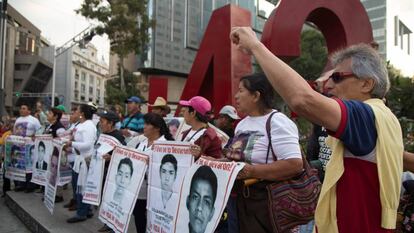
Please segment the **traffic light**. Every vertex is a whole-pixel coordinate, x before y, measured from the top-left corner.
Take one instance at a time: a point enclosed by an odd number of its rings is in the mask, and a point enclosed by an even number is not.
[[[15,92],[15,96],[18,97],[20,97],[22,93],[20,92]]]

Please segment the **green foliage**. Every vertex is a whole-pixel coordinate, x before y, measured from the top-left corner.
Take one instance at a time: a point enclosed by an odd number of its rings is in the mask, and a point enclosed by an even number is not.
[[[303,77],[308,80],[315,80],[319,77],[323,70],[326,64],[327,60],[327,53],[328,53],[324,37],[319,31],[315,30],[304,30],[301,35],[301,56],[289,62],[290,66]]]
[[[96,33],[100,35],[107,34],[111,42],[111,51],[118,55],[120,57],[124,57],[132,52],[139,54],[147,43],[149,42],[148,29],[153,26],[153,21],[149,19],[147,12],[147,0],[84,0],[80,8],[75,12],[87,18],[98,21],[100,23],[96,28]]]
[[[134,95],[139,97],[143,100],[144,99],[140,94],[139,90],[137,90],[136,85],[138,81],[138,76],[134,75],[130,72],[126,71],[124,77],[126,86],[125,91],[121,91],[120,86],[119,80],[115,79],[108,80],[106,83],[106,92],[105,103],[109,105],[121,104],[122,105],[127,98]]]

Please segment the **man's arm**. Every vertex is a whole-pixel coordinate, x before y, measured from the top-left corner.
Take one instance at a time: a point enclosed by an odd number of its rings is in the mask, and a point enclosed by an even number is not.
[[[257,38],[252,29],[248,27],[234,27],[230,36],[232,40],[242,51],[253,54],[256,59],[265,73],[269,81],[273,87],[281,96],[291,109],[295,112],[316,124],[324,126],[331,131],[336,131],[340,124],[341,116],[341,110],[339,104],[334,100],[324,96],[314,91],[302,77],[295,71],[269,51]]]

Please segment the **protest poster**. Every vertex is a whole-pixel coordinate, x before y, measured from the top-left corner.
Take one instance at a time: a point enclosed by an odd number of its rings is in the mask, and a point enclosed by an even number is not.
[[[48,162],[49,166],[48,165],[47,176],[47,181],[45,186],[44,203],[46,207],[52,215],[53,211],[55,202],[56,191],[58,183],[60,162],[61,156],[62,155],[63,143],[61,140],[55,139],[53,141],[53,146],[52,153]]]
[[[47,178],[47,174],[48,162],[52,153],[53,147],[53,139],[52,135],[36,135],[35,137],[33,159],[33,172],[31,182],[40,185],[44,186],[46,184]]]
[[[113,150],[117,146],[121,145],[119,141],[115,138],[109,135],[101,134],[94,148],[94,152],[91,158],[86,181],[86,185],[84,190],[82,202],[89,204],[95,205],[99,205],[101,200],[102,184],[104,173],[104,167],[105,161],[102,156]]]
[[[58,186],[62,186],[71,182],[72,176],[72,169],[68,160],[67,153],[66,151],[62,151],[60,158],[59,174],[58,179]],[[63,144],[63,141],[62,142]]]
[[[182,117],[165,117],[164,119],[174,139],[178,141],[181,140],[182,132],[186,130],[191,128],[192,127],[186,124],[185,125],[184,118]]]
[[[70,123],[70,114],[65,114],[67,113],[63,114],[62,115],[60,121],[66,130],[67,128],[68,130]]]
[[[6,139],[5,150],[5,177],[12,180],[21,181],[26,181],[26,173],[32,173],[32,157],[31,155],[34,150],[33,140],[29,137],[24,137],[15,135],[11,135]]]
[[[194,163],[188,171],[186,175],[182,186],[174,233],[186,233],[190,232],[209,233],[213,233],[219,222],[225,208],[236,177],[238,173],[243,167],[245,163],[229,162],[222,162],[206,159],[202,157]]]
[[[99,213],[99,219],[111,228],[114,232],[126,232],[128,228],[129,223],[135,204],[140,189],[143,181],[148,164],[148,154],[123,146],[119,146],[113,151],[104,188],[102,201]]]
[[[173,232],[176,215],[182,182],[188,169],[190,168],[193,162],[193,157],[191,154],[189,142],[172,142],[165,141],[154,143],[153,150],[150,161],[149,173],[149,185],[147,203],[147,232],[164,232],[166,233]]]

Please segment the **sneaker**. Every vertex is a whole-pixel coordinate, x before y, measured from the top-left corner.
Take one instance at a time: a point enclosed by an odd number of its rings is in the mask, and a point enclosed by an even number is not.
[[[99,229],[98,228],[98,232],[107,232],[111,231],[111,228],[105,224],[104,225],[104,226]]]
[[[86,217],[82,217],[77,216],[67,219],[67,223],[74,223],[81,222],[87,220],[87,219]]]

